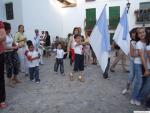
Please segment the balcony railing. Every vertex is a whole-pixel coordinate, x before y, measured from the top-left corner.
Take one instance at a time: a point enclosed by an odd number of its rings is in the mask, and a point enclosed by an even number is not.
[[[135,13],[134,11],[136,18],[136,23],[139,24],[149,24],[150,22],[150,7],[149,9],[145,9],[141,10],[143,9],[135,10]]]

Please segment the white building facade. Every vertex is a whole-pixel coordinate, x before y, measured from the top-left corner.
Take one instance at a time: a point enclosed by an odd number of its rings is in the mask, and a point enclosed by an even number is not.
[[[9,22],[12,26],[12,33],[14,34],[18,29],[18,25],[23,24],[25,27],[25,35],[26,35],[28,39],[32,39],[34,35],[34,29],[38,28],[41,32],[42,30],[46,31],[49,31],[49,33],[52,37],[59,36],[65,38],[66,38],[68,33],[71,33],[74,27],[76,26],[80,26],[83,30],[84,32],[84,21],[86,17],[86,9],[91,8],[96,8],[96,18],[98,19],[99,16],[105,4],[107,4],[107,17],[109,20],[109,7],[116,6],[120,6],[120,16],[122,15],[124,8],[125,8],[128,1],[126,0],[96,0],[92,2],[85,2],[85,0],[76,0],[78,6],[69,8],[63,8],[58,4],[57,0],[0,0],[0,20]],[[142,24],[136,24],[136,20],[135,15],[134,13],[136,9],[139,9],[140,5],[140,3],[145,2],[150,2],[150,0],[129,0],[130,4],[131,3],[129,11],[129,18],[128,16],[129,22],[129,28],[132,29],[133,27],[142,26]],[[6,19],[6,15],[5,4],[10,2],[13,3],[13,11],[14,17],[11,21]],[[145,24],[145,26],[149,26],[150,24]],[[110,31],[113,32],[115,31]]]

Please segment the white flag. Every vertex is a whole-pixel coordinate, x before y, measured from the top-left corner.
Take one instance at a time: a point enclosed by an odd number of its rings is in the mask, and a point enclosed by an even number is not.
[[[122,16],[115,32],[113,39],[122,50],[126,55],[128,55],[130,51],[130,37],[129,33],[128,20],[127,14],[127,10],[126,7]]]
[[[105,6],[95,26],[91,34],[90,39],[90,43],[93,50],[102,69],[103,73],[104,73],[107,66],[108,62],[110,47],[110,38],[108,28],[108,24],[106,16],[106,6]]]

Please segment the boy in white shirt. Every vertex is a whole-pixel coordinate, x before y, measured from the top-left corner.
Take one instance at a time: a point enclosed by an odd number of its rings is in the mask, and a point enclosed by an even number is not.
[[[56,61],[54,65],[54,70],[57,74],[59,66],[60,64],[60,72],[64,77],[65,73],[64,75],[64,69],[63,58],[65,53],[63,49],[62,50],[62,46],[60,42],[57,47],[58,48],[53,50],[56,51]]]
[[[27,54],[28,61],[29,67],[30,80],[33,81],[34,81],[34,78],[36,83],[40,83],[39,74],[39,58],[40,58],[39,54],[34,48],[33,44],[29,44],[28,47],[29,50]]]

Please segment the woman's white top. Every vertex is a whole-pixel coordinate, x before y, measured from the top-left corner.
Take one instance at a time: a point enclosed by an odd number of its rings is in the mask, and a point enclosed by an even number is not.
[[[6,42],[5,40],[6,44],[7,49],[8,48],[12,48],[13,44],[14,41],[12,36],[10,35],[12,34],[10,34],[6,36]]]
[[[139,41],[136,43],[136,53],[137,51],[137,54],[139,49],[143,51],[144,53],[145,54],[146,44],[146,43]],[[140,56],[134,58],[134,63],[137,64],[142,64],[142,61]],[[145,55],[144,55],[144,56],[145,56]]]

